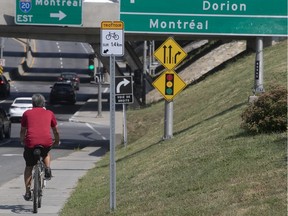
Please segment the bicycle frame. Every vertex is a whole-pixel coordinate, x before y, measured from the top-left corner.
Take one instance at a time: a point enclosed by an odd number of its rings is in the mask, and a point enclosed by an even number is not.
[[[44,177],[45,175],[44,162],[43,164],[42,157],[40,156],[41,152],[41,149],[44,147],[38,146],[34,149],[33,153],[37,160],[37,164],[33,166],[32,174],[31,191],[33,203],[33,213],[37,213],[38,212],[38,208],[41,208],[41,204],[43,193],[43,189],[46,185],[46,181]]]

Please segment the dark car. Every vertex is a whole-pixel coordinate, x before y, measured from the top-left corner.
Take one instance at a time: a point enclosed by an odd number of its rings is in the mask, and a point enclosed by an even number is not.
[[[1,141],[4,137],[5,135],[5,138],[10,138],[11,134],[11,122],[9,116],[5,110],[1,107],[0,108],[0,139]]]
[[[0,75],[0,94],[2,97],[6,97],[10,95],[10,80],[6,80],[8,79],[3,75]]]
[[[50,104],[54,104],[58,102],[68,102],[72,104],[75,104],[76,102],[76,94],[74,89],[71,83],[60,82],[56,82],[51,88],[50,97]]]
[[[80,80],[77,74],[72,72],[63,72],[63,74],[62,72],[58,78],[58,82],[62,82],[71,83],[72,85],[75,89],[75,90],[79,90]]]

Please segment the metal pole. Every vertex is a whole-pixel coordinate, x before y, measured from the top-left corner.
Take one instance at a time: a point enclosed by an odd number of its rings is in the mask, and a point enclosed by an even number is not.
[[[146,104],[146,79],[147,73],[146,75],[147,71],[147,41],[144,41],[144,46],[143,61],[143,75],[142,90],[142,103],[145,104]]]
[[[102,84],[101,80],[99,80],[98,85],[98,112],[97,117],[102,117]]]
[[[3,55],[4,45],[4,41],[3,37],[1,37],[0,50],[0,58],[3,59]]]
[[[123,104],[123,132],[124,146],[127,147],[127,130],[126,115],[126,104]]]
[[[164,135],[163,140],[170,139],[173,137],[173,100],[169,101],[166,101],[165,99],[165,111],[164,128]]]
[[[264,92],[263,81],[263,73],[264,75],[263,68],[263,38],[261,37],[257,37],[256,46],[256,51],[255,68],[255,73],[254,90],[254,94],[259,93],[260,93]]]
[[[112,211],[116,209],[116,173],[115,152],[115,56],[111,54],[110,59],[110,208]]]

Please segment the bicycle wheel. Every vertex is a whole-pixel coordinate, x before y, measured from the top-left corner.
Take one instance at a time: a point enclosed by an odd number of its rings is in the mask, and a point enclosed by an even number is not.
[[[35,170],[33,178],[34,182],[33,195],[33,213],[37,213],[38,211],[38,207],[39,203],[38,205],[39,189],[39,178],[40,180],[39,175],[39,170],[38,165],[35,165]]]
[[[41,171],[39,173],[39,188],[38,192],[39,190],[38,199],[38,208],[41,208],[42,198],[43,193],[44,181],[44,166],[42,162],[40,162],[41,164],[40,163]]]

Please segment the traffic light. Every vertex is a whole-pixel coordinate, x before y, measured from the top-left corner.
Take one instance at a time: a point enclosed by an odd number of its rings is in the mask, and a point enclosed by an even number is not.
[[[89,63],[88,68],[89,70],[93,70],[93,72],[95,67],[94,62],[94,55],[90,55],[89,57],[89,61],[88,65]]]
[[[89,55],[89,59],[88,66],[89,74],[91,77],[94,76],[94,68],[95,70],[94,57],[96,56],[92,55]]]
[[[167,73],[166,75],[165,73],[165,95],[173,95],[174,93],[174,74]]]

